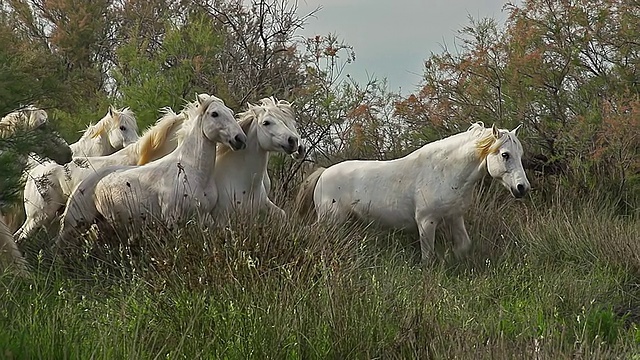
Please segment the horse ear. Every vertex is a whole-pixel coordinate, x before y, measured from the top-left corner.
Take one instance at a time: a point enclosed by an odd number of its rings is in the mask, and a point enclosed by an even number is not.
[[[115,114],[113,113],[115,113],[115,109],[110,105],[108,109],[108,113],[109,117],[112,117],[113,118]]]
[[[196,96],[198,100],[199,104],[201,104],[209,98],[212,97],[209,95],[204,93],[200,94],[196,93]]]
[[[495,122],[492,126],[492,133],[493,135],[496,139],[500,138],[500,133],[498,129],[495,125]]]
[[[266,111],[264,107],[263,106],[253,105],[249,104],[250,108],[258,118],[259,117]]]
[[[524,124],[520,123],[517,127],[512,130],[511,133],[513,133],[515,135],[518,129],[519,130],[522,126]]]

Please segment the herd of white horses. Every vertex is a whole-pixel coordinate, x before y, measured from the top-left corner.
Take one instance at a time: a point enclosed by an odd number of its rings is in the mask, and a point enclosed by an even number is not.
[[[270,152],[286,153],[298,160],[305,159],[306,149],[298,131],[294,109],[289,102],[271,97],[263,98],[258,105],[247,104],[247,110],[236,115],[220,98],[206,94],[199,94],[178,113],[169,108],[161,109],[162,117],[139,137],[135,115],[128,109],[109,109],[106,115],[94,125],[90,125],[76,143],[69,145],[59,138],[57,149],[35,149],[30,157],[24,159],[24,202],[0,214],[0,245],[5,264],[26,275],[27,265],[17,246],[41,228],[56,238],[52,243],[59,252],[77,245],[85,232],[95,225],[99,233],[113,231],[124,235],[154,221],[169,225],[182,223],[195,215],[213,227],[224,224],[234,211],[267,212],[285,217],[289,216],[269,199],[270,181],[267,170]],[[471,245],[462,217],[470,204],[473,186],[487,174],[509,189],[514,197],[523,197],[531,187],[521,163],[523,148],[516,135],[517,128],[510,131],[475,123],[468,130],[428,144],[401,158],[387,161],[349,160],[313,172],[302,184],[296,198],[299,215],[307,216],[314,212],[316,220],[343,222],[352,217],[418,233],[423,261],[433,255],[436,227],[443,222],[450,227],[456,255],[462,255]],[[46,111],[27,106],[0,119],[1,137],[11,136],[12,125],[21,121],[33,130],[47,123]]]

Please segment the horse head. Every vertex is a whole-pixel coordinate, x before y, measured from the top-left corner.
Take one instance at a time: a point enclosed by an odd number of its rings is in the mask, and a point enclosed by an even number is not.
[[[491,177],[496,179],[508,189],[514,197],[519,198],[523,197],[530,189],[530,184],[528,180],[522,164],[523,147],[516,135],[516,133],[520,126],[511,131],[496,128],[494,123],[489,136],[479,142],[484,144],[487,170]]]
[[[246,135],[235,120],[234,112],[224,104],[224,101],[214,96],[202,96],[202,94],[197,96],[197,107],[188,112],[189,118],[195,118],[193,115],[199,116],[203,134],[209,141],[222,143],[230,147],[234,150],[239,150],[246,147]],[[190,120],[183,125],[183,130],[187,127],[198,126],[197,121]]]
[[[117,110],[110,106],[106,118],[105,130],[110,145],[115,149],[121,149],[135,142],[139,139],[137,121],[132,111],[128,108]]]
[[[301,155],[303,158],[306,153],[306,149],[302,142],[296,126],[295,116],[291,104],[283,100],[277,101],[272,97],[260,99],[260,105],[253,105],[249,104],[249,110],[239,115],[242,123],[252,120],[252,126],[255,127],[258,144],[263,150],[267,151],[284,152],[297,157]]]
[[[48,115],[46,111],[30,105],[22,109],[13,112],[9,114],[0,121],[4,127],[0,131],[5,135],[18,134],[28,140],[29,148],[30,151],[40,157],[51,159],[60,164],[66,164],[72,160],[72,152],[68,143],[51,128],[48,121]]]

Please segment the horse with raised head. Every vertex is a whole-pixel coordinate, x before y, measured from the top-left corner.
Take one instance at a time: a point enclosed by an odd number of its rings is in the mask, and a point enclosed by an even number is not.
[[[345,161],[326,168],[319,168],[306,179],[298,193],[297,201],[300,214],[304,216],[315,210],[318,218],[341,222],[350,216],[367,221],[375,222],[387,227],[410,230],[419,233],[422,259],[427,260],[434,250],[435,231],[438,224],[444,222],[450,227],[454,243],[454,253],[459,256],[468,250],[471,244],[464,222],[463,215],[470,205],[473,186],[488,174],[509,189],[514,197],[519,198],[524,196],[531,187],[521,163],[523,148],[516,135],[517,128],[511,131],[495,128],[484,128],[483,123],[474,123],[467,131],[427,144],[404,157],[388,161],[375,161],[357,160]]]
[[[19,139],[28,144],[29,154],[25,154],[19,153],[19,150],[10,145],[0,150],[0,152],[12,152],[17,154],[17,165],[23,171],[37,163],[50,159],[59,164],[65,164],[71,161],[72,157],[72,152],[68,143],[56,132],[49,128],[47,113],[43,110],[31,106],[15,111],[0,119],[0,139],[13,139],[12,141],[17,144],[20,142],[15,139]]]
[[[129,108],[117,109],[110,106],[106,115],[95,124],[90,124],[79,139],[79,140],[71,145],[74,157],[85,156],[84,157],[109,155],[127,146],[136,142],[139,138],[137,121],[133,113]]]
[[[213,173],[218,194],[218,199],[213,215],[216,219],[236,209],[252,212],[264,209],[283,215],[284,211],[277,206],[267,197],[269,180],[267,172],[267,168],[270,152],[281,152],[295,156],[304,156],[305,150],[296,127],[295,115],[290,102],[269,97],[260,100],[260,105],[248,104],[248,110],[238,115],[240,125],[247,136],[247,148],[241,151],[230,151],[229,147],[223,146],[218,147],[215,166]]]
[[[28,165],[29,161],[38,161],[46,158],[64,164],[72,160],[72,152],[68,144],[55,132],[48,128],[48,117],[46,111],[29,106],[13,112],[0,119],[0,139],[18,139],[23,138],[29,145],[30,154],[23,154],[9,145],[0,149],[0,156],[13,152],[17,155],[17,165],[23,171]],[[7,225],[8,220],[0,209],[0,263],[3,268],[15,266],[19,274],[24,275],[28,272],[26,262],[22,256]],[[0,208],[4,205],[11,207],[11,203],[5,203],[5,199],[0,199]],[[3,183],[8,180],[4,176],[0,181],[0,188],[5,188]]]
[[[173,152],[163,158],[139,167],[130,167],[124,166],[104,168],[82,181],[69,198],[61,223],[61,227],[56,243],[58,248],[67,246],[78,232],[83,233],[99,218],[111,225],[115,230],[125,230],[126,224],[142,224],[147,220],[156,220],[170,225],[182,221],[195,214],[207,214],[212,211],[219,198],[212,174],[216,164],[216,153],[217,143],[226,144],[236,151],[246,146],[246,136],[235,119],[233,111],[227,107],[221,99],[211,96],[205,98],[198,96],[196,105],[188,107],[185,112],[188,118],[180,130],[183,140]]]
[[[106,115],[94,125],[89,125],[79,140],[70,145],[74,157],[87,156],[99,156],[111,154],[116,151],[135,142],[139,138],[137,122],[132,111],[128,107],[120,110],[109,107]],[[50,172],[59,165],[48,161],[30,161],[30,168],[27,174],[27,184],[33,179],[38,178],[38,174],[42,174]],[[21,206],[15,206],[8,215],[12,220],[7,224],[12,231],[16,231],[20,225],[25,221],[24,213],[25,209]]]
[[[37,137],[38,141],[29,141],[30,145],[30,150],[33,150],[30,155],[21,157],[23,161],[36,160],[44,161],[45,159],[35,158],[34,155],[53,160],[61,164],[69,162],[71,157],[69,146],[67,142],[56,132],[49,128],[48,115],[46,111],[30,105],[10,113],[0,119],[0,137],[5,139],[14,136],[24,136],[29,137],[33,136]]]
[[[61,213],[71,192],[82,180],[103,167],[118,165],[142,165],[165,156],[175,149],[178,141],[176,134],[187,117],[183,114],[176,114],[169,108],[164,108],[162,117],[140,137],[137,141],[110,155],[90,157],[75,157],[71,163],[63,166],[51,163],[38,167],[30,172],[25,186],[24,197],[24,206],[26,214],[26,220],[14,235],[19,243],[30,236],[39,228],[47,229],[52,225],[56,225],[57,214]]]

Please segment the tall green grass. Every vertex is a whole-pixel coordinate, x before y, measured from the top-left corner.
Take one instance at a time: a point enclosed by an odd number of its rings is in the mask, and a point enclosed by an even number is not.
[[[230,358],[374,358],[491,359],[640,358],[640,224],[637,214],[622,216],[605,201],[558,198],[543,207],[535,197],[516,202],[500,189],[487,189],[467,216],[467,227],[474,246],[463,261],[452,257],[450,241],[442,235],[437,238],[438,261],[424,268],[419,262],[419,247],[410,236],[355,224],[336,226],[306,224],[294,218],[288,222],[267,218],[249,219],[238,216],[226,230],[206,230],[195,222],[175,231],[149,229],[130,245],[94,245],[84,256],[63,266],[51,264],[34,249],[26,250],[36,267],[33,280],[19,280],[7,274],[0,278],[0,357],[17,359],[34,358],[110,359],[117,358]]]

